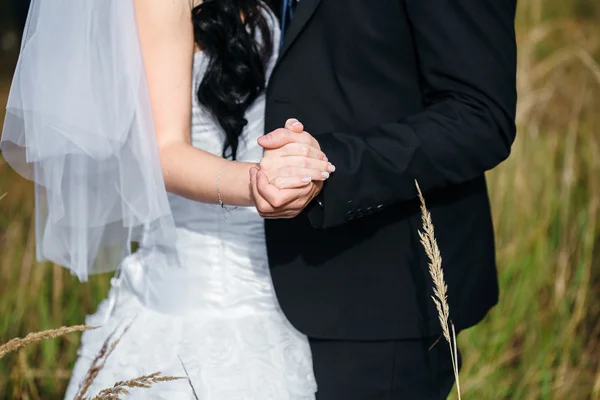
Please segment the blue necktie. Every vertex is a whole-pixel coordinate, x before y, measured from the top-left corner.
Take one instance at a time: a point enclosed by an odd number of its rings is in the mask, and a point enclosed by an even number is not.
[[[294,12],[294,8],[293,6],[294,0],[282,0],[281,31],[281,38],[280,47],[283,43],[283,41],[287,23],[289,18],[290,23],[293,18]]]

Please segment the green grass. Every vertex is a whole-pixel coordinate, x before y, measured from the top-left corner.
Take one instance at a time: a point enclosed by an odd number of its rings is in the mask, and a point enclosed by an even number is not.
[[[465,361],[461,375],[463,399],[562,399],[577,400],[600,399],[600,65],[600,4],[595,0],[521,0],[517,21],[519,44],[519,90],[518,137],[509,160],[488,175],[496,230],[502,301],[481,324],[458,337]],[[0,162],[0,193],[8,193],[0,203],[0,342],[35,331],[82,323],[86,313],[92,312],[108,290],[108,276],[93,277],[89,283],[82,284],[58,266],[34,264],[32,187]],[[0,399],[60,399],[76,356],[78,336],[35,344],[0,361]],[[7,73],[0,77],[0,104],[7,93]]]

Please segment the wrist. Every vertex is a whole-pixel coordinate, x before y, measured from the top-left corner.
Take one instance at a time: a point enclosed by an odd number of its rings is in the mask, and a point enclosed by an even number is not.
[[[219,182],[219,187],[217,193],[217,203],[219,204],[218,192],[220,192],[222,202],[224,206],[240,206],[245,207],[254,206],[254,200],[251,192],[249,172],[251,168],[256,167],[256,164],[243,162],[231,161],[227,161],[224,165],[219,168],[222,170]]]

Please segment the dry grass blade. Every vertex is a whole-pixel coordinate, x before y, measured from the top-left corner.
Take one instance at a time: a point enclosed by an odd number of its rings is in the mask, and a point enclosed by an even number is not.
[[[74,400],[82,400],[87,391],[98,374],[103,364],[102,362],[105,358],[107,354],[109,348],[109,344],[115,332],[107,337],[100,350],[96,356],[87,372],[85,377],[83,381],[80,386],[80,389],[76,396]]]
[[[83,400],[85,395],[91,386],[93,382],[105,364],[107,359],[112,353],[133,322],[132,320],[126,327],[121,334],[112,344],[111,341],[115,334],[118,328],[107,337],[100,350],[88,370],[84,379],[81,384],[80,389],[74,400]]]
[[[183,361],[179,355],[178,357],[179,359],[185,374],[186,374],[187,379],[189,386],[190,386],[195,399],[198,400],[199,400],[199,398],[196,391],[194,386],[193,385],[191,378]]]
[[[447,299],[447,286],[444,279],[441,254],[435,238],[435,234],[430,212],[427,210],[424,198],[417,181],[415,181],[421,205],[422,220],[424,232],[418,231],[421,242],[429,259],[429,271],[433,281],[433,290],[434,294],[432,298],[436,306],[443,334],[449,345],[453,368],[457,387],[458,399],[461,399],[460,383],[458,372],[458,352],[454,327],[450,319],[449,305]]]
[[[63,327],[56,329],[32,333],[29,334],[23,338],[15,338],[0,347],[0,359],[2,359],[5,355],[29,344],[38,342],[44,339],[56,338],[74,332],[80,332],[96,328],[83,325],[76,325],[78,326]]]
[[[6,198],[7,193],[2,194],[0,196],[0,200],[2,200],[5,196]]]
[[[120,398],[119,396],[129,394],[129,389],[136,388],[150,388],[153,384],[184,379],[183,377],[161,376],[160,372],[156,372],[149,375],[143,376],[126,381],[116,382],[113,387],[102,390],[94,398],[85,398],[82,400],[116,400]]]

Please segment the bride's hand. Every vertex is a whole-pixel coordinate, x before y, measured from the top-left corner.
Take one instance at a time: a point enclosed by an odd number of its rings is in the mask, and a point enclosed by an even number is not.
[[[311,135],[304,131],[303,125],[295,119],[289,119],[286,123],[285,128],[278,129],[275,136],[278,140],[292,134],[294,140],[280,146],[275,143],[269,143],[270,149],[265,150],[263,158],[259,164],[259,168],[268,178],[270,183],[280,189],[287,189],[303,187],[313,182],[324,181],[329,177],[330,173],[335,171],[335,167],[329,163],[325,154],[321,151],[318,143]],[[259,139],[261,145],[273,140],[270,134]]]

